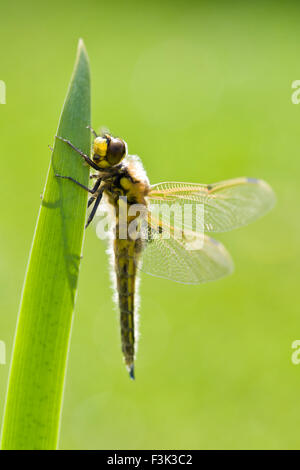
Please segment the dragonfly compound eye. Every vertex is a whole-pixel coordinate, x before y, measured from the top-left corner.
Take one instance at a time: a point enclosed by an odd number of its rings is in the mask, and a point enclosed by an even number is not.
[[[126,155],[126,146],[125,142],[121,139],[117,138],[112,138],[109,143],[108,145],[107,154],[107,159],[111,166],[118,164]]]

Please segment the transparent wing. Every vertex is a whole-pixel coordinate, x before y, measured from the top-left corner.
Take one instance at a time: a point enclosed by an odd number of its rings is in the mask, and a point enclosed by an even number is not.
[[[233,270],[233,263],[229,254],[223,245],[217,241],[203,234],[198,234],[192,231],[183,233],[168,227],[168,237],[164,239],[166,225],[161,223],[158,230],[156,225],[148,227],[148,239],[145,243],[142,255],[142,264],[140,268],[143,272],[156,276],[187,284],[195,284],[215,280],[230,274]]]
[[[152,186],[148,197],[151,209],[159,209],[158,205],[166,204],[170,207],[174,205],[184,208],[192,205],[193,216],[187,218],[188,222],[179,220],[179,216],[173,216],[172,224],[180,224],[188,229],[197,231],[220,232],[228,231],[247,224],[262,216],[272,208],[275,202],[275,196],[273,190],[265,181],[252,178],[238,178],[209,185],[188,183],[172,182],[160,183]],[[203,206],[203,210],[197,214],[197,206]],[[161,219],[167,223],[166,216],[162,215]]]

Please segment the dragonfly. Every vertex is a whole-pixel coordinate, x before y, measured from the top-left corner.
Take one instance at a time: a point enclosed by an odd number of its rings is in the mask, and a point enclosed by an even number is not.
[[[96,215],[100,203],[107,203],[113,214],[113,230],[110,239],[113,277],[120,317],[120,326],[122,353],[130,378],[135,379],[134,367],[137,339],[138,285],[140,271],[159,277],[187,284],[198,284],[219,279],[233,272],[233,261],[225,246],[207,234],[211,232],[225,232],[250,223],[264,215],[275,205],[275,195],[270,185],[261,179],[242,177],[212,184],[204,184],[177,182],[165,182],[151,185],[141,162],[137,156],[129,155],[127,144],[124,140],[103,131],[100,136],[89,126],[94,137],[91,156],[85,154],[68,140],[59,136],[55,136],[72,148],[93,170],[89,178],[94,181],[91,187],[85,186],[68,175],[55,175],[75,183],[90,193],[88,204],[91,209],[85,226],[88,227]],[[182,217],[182,210],[187,210],[189,217]],[[174,206],[180,211],[171,211]],[[170,209],[169,213],[165,212],[166,207]],[[135,230],[129,230],[133,225]],[[137,207],[141,210],[133,210]]]

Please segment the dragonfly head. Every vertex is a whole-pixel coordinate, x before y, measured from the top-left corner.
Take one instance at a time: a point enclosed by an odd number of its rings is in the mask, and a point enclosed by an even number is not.
[[[101,168],[109,168],[119,164],[124,158],[127,154],[127,146],[126,142],[119,138],[114,138],[108,134],[103,135],[95,138],[93,146],[93,161]]]

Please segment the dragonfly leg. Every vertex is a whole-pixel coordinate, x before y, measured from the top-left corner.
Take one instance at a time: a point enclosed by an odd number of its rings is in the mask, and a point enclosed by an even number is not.
[[[55,174],[56,177],[60,178],[67,179],[73,182],[90,193],[93,194],[96,192],[100,185],[101,181],[101,179],[99,178],[93,188],[91,189],[84,185],[79,182],[73,178],[69,176],[59,175],[60,174]]]
[[[55,177],[66,179],[67,179],[73,182],[82,188],[91,193],[92,191],[91,189],[77,181],[71,177],[70,176],[66,176],[57,174],[55,174]]]
[[[87,207],[89,208],[91,204],[95,201],[95,196],[91,196],[88,201],[88,203]]]
[[[103,192],[102,190],[100,191],[95,201],[94,205],[88,218],[87,222],[85,226],[86,229],[92,221],[96,213],[98,207],[101,201]]]
[[[68,145],[74,150],[81,155],[84,160],[93,168],[99,171],[100,169],[89,157],[89,156],[84,153],[79,149],[73,145],[70,141],[66,139],[56,135],[55,137],[60,140],[64,142]]]
[[[88,201],[88,206],[86,207],[90,207],[90,206],[95,200],[96,197],[97,199],[97,195],[95,195],[95,194],[99,187],[101,182],[101,178],[99,178],[96,182],[93,188],[92,189],[92,194],[94,194],[94,195],[90,197]]]

